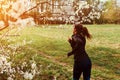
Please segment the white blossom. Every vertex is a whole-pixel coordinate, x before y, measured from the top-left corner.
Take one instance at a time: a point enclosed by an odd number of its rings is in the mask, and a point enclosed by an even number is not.
[[[7,80],[14,80],[12,77],[8,77]]]
[[[35,69],[36,68],[36,64],[34,63],[32,63],[31,66],[32,69]]]
[[[25,72],[24,77],[26,79],[32,80],[33,79],[33,75],[31,73]]]

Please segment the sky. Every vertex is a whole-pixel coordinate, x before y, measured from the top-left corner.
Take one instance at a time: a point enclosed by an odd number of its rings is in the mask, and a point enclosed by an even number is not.
[[[120,8],[120,0],[117,0],[117,4]]]
[[[103,2],[104,2],[109,0],[99,0]]]
[[[116,0],[117,2],[117,4],[120,8],[120,0]],[[104,2],[106,1],[110,1],[108,0],[99,0]]]

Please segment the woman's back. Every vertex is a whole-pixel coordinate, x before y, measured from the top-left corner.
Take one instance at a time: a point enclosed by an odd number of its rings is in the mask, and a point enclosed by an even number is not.
[[[72,47],[75,61],[84,61],[89,59],[88,55],[87,54],[85,49],[86,41],[85,37],[81,35],[76,34],[72,36]]]

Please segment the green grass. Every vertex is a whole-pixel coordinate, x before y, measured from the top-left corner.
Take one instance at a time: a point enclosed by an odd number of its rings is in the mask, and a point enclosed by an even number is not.
[[[66,57],[67,52],[71,51],[71,48],[68,42],[67,41],[68,37],[72,35],[72,29],[73,29],[71,25],[65,25],[65,27],[63,28],[56,28],[53,26],[58,26],[56,25],[49,25],[53,27],[52,28],[41,28],[41,26],[33,27],[27,27],[23,30],[22,31],[20,36],[14,37],[9,37],[8,35],[8,39],[11,38],[9,39],[16,40],[11,44],[15,44],[22,41],[22,40],[31,41],[33,42],[24,46],[22,46],[18,49],[20,53],[15,56],[16,62],[25,58],[29,60],[34,56],[35,60],[39,66],[40,63],[41,64],[44,66],[42,73],[46,75],[56,75],[58,78],[58,80],[71,80],[72,75],[72,71],[69,70],[72,69],[73,63],[73,56],[69,58]],[[92,67],[92,76],[91,74],[92,80],[120,80],[120,25],[110,25],[106,24],[108,25],[85,25],[89,30],[93,37],[91,40],[87,40],[86,50],[92,61],[93,66]],[[48,66],[51,65],[51,66],[49,69],[45,67]],[[63,63],[66,65],[61,65],[61,63]],[[44,54],[40,54],[41,51]]]

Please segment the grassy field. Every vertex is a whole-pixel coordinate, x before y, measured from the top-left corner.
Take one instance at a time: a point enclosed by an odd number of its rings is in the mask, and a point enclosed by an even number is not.
[[[67,40],[72,34],[72,29],[73,29],[71,25],[61,25],[65,27],[62,27],[58,25],[49,25],[49,26],[42,28],[42,26],[28,27],[27,27],[21,31],[21,35],[19,36],[7,36],[8,39],[12,39],[12,43],[11,41],[10,44],[15,44],[19,43],[23,41],[26,42],[30,42],[30,44],[27,44],[18,48],[18,52],[14,58],[16,62],[22,61],[24,59],[29,60],[34,57],[34,59],[37,63],[37,65],[41,65],[43,66],[41,69],[41,76],[37,78],[33,78],[39,80],[44,80],[44,78],[48,78],[45,80],[50,80],[49,77],[50,79],[49,75],[53,75],[57,77],[57,80],[71,80],[72,78],[73,57],[74,56],[67,58],[66,53],[72,50]],[[93,66],[92,67],[92,72],[91,79],[94,80],[120,80],[120,25],[109,25],[105,24],[107,25],[85,25],[89,30],[92,35],[93,38],[91,40],[87,40],[86,50],[92,61]]]

